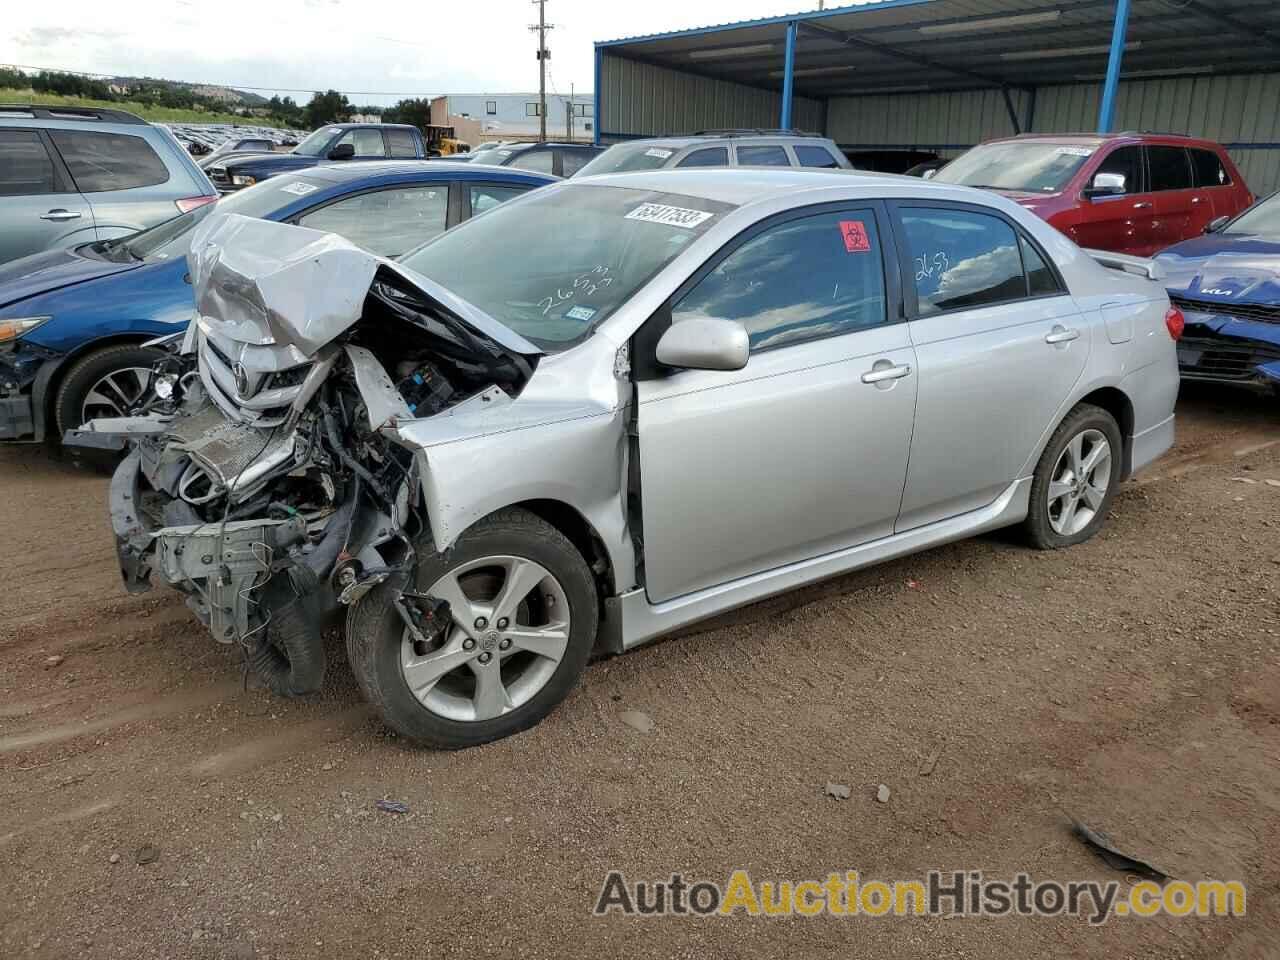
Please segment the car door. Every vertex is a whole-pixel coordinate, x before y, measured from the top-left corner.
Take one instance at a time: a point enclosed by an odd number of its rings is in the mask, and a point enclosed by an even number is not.
[[[1234,188],[1230,175],[1218,155],[1211,150],[1200,148],[1190,148],[1188,152],[1191,159],[1196,188],[1193,203],[1196,208],[1196,221],[1194,225],[1202,232],[1209,222],[1220,216],[1234,216],[1239,210]]]
[[[438,235],[457,222],[457,214],[450,218],[450,210],[457,206],[450,203],[450,189],[458,189],[445,180],[370,190],[334,201],[296,216],[294,222],[308,228],[334,233],[373,253],[390,258],[403,254]]]
[[[909,330],[918,365],[916,416],[898,531],[908,530],[986,506],[1016,479],[1047,429],[1051,427],[1084,368],[1090,347],[1089,330],[1047,255],[1015,223],[990,208],[964,204],[901,201],[895,204]]]
[[[872,202],[811,208],[767,221],[738,238],[697,272],[642,329],[635,342],[636,355],[652,349],[664,328],[692,317],[710,316],[742,322],[750,334],[751,354],[745,368],[735,371],[669,370],[637,382],[637,425],[646,589],[650,602],[662,601],[891,534],[905,476],[915,402],[914,354],[899,312],[896,269],[882,204]]]
[[[93,214],[90,205],[75,188],[41,131],[30,128],[0,128],[0,221],[4,225],[0,232],[0,263],[74,242],[95,239]]]
[[[1087,196],[1082,199],[1074,226],[1068,233],[1080,246],[1140,256],[1147,256],[1153,251],[1155,210],[1153,198],[1147,193],[1145,164],[1141,146],[1121,144],[1104,155],[1090,176],[1087,185],[1092,186],[1100,173],[1124,176],[1124,193]]]
[[[1203,194],[1194,188],[1193,174],[1187,152],[1184,147],[1156,144],[1145,147],[1156,219],[1154,223],[1152,253],[1156,253],[1180,241],[1200,234],[1211,217],[1198,214],[1198,208],[1210,214],[1211,208]]]
[[[70,129],[50,129],[47,134],[78,189],[92,207],[97,239],[113,239],[171,219],[183,212],[175,201],[190,194],[191,183],[176,179],[162,158],[144,137],[112,132]]]

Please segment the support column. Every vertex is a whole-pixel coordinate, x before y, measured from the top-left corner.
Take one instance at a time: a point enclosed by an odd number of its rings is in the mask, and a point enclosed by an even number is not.
[[[1111,133],[1114,121],[1114,110],[1125,45],[1130,5],[1130,0],[1116,0],[1116,9],[1107,71],[1103,90],[1098,122],[1098,133]]]
[[[791,128],[792,123],[793,78],[795,50],[798,28],[797,21],[790,21],[787,25],[780,127],[785,130]]]

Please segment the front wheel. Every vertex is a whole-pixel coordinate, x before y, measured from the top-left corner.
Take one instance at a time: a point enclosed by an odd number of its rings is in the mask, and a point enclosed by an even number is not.
[[[416,585],[400,610],[391,587],[377,587],[349,611],[346,630],[348,655],[361,690],[391,728],[415,742],[452,750],[502,738],[537,724],[565,698],[582,673],[595,640],[598,615],[594,578],[581,555],[559,531],[528,511],[513,508],[481,520],[441,555],[428,538],[419,546]],[[421,625],[418,640],[405,622],[406,615]]]
[[[94,351],[81,358],[67,371],[56,394],[53,411],[58,443],[67,430],[74,429],[95,418],[123,417],[145,399],[150,386],[153,365],[166,356],[165,352],[152,348],[133,345],[118,345]]]
[[[1102,525],[1115,495],[1121,478],[1123,449],[1120,430],[1115,420],[1107,411],[1089,404],[1079,404],[1067,416],[1049,441],[1034,472],[1025,530],[1033,546],[1042,549],[1054,549],[1082,542],[1093,536]]]

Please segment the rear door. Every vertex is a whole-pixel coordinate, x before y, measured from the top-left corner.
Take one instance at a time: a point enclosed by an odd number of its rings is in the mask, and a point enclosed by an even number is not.
[[[1206,217],[1201,228],[1217,216],[1233,216],[1240,211],[1237,188],[1221,159],[1214,151],[1200,148],[1190,148],[1188,152],[1191,158],[1197,198],[1197,204],[1198,212],[1202,219]]]
[[[636,355],[651,349],[666,326],[702,315],[739,321],[749,330],[752,351],[745,368],[735,371],[669,370],[637,384],[640,477],[647,594],[651,602],[659,602],[890,534],[898,511],[907,464],[915,402],[914,354],[899,312],[896,269],[882,204],[864,203],[808,208],[765,221],[730,243],[672,297],[636,337]]]
[[[1098,196],[1082,199],[1077,212],[1077,222],[1071,236],[1082,247],[1106,250],[1144,257],[1153,251],[1155,211],[1154,199],[1147,193],[1145,162],[1141,147],[1137,145],[1121,145],[1107,152],[1091,175],[1089,183],[1101,173],[1121,175],[1125,181],[1124,193],[1112,196]]]
[[[163,222],[179,215],[176,199],[190,192],[186,181],[176,183],[166,163],[144,137],[120,133],[72,129],[50,129],[49,136],[79,190],[92,206],[98,240],[114,238]]]
[[[1195,189],[1191,166],[1186,149],[1180,146],[1154,144],[1145,147],[1156,219],[1154,224],[1152,253],[1158,252],[1184,239],[1201,234],[1205,225],[1212,219],[1210,205],[1205,194]]]
[[[76,191],[42,131],[31,128],[0,128],[0,224],[0,263],[52,248],[95,239],[93,215],[89,203]]]
[[[902,201],[895,205],[909,329],[918,364],[918,397],[909,466],[897,530],[904,531],[988,506],[1016,479],[1046,431],[1056,424],[1073,386],[1082,374],[1090,347],[1089,329],[1046,254],[1014,223],[987,207],[954,203]]]

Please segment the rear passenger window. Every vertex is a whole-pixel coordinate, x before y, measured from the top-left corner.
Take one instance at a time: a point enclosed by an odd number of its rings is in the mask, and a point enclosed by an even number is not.
[[[706,148],[693,151],[678,162],[677,167],[728,167],[728,148],[718,147],[716,148]]]
[[[1151,146],[1147,148],[1152,191],[1187,189],[1192,187],[1191,169],[1187,157],[1187,151],[1180,147],[1162,146]]]
[[[1028,289],[1019,248],[1019,239],[1010,225],[999,217],[963,210],[903,207],[901,213],[917,298],[919,316],[926,317],[944,312],[1001,303],[1026,298]]]
[[[591,157],[586,151],[574,150],[567,150],[561,152],[562,160],[563,177],[569,177],[576,173],[588,162]]]
[[[515,168],[550,174],[553,173],[554,156],[550,150],[530,150],[519,154],[508,165]]]
[[[527,191],[528,187],[519,187],[488,185],[472,185],[469,190],[472,216],[478,215],[494,207]]]
[[[417,158],[417,147],[415,139],[408,130],[388,129],[383,132],[389,156],[393,158]]]
[[[56,192],[55,177],[53,164],[38,133],[33,130],[0,130],[0,196],[38,195]]]
[[[738,166],[790,166],[789,160],[784,149],[780,146],[737,146],[736,151]]]
[[[886,323],[886,300],[880,244],[874,213],[867,209],[824,214],[786,221],[769,227],[737,248],[685,295],[672,311],[673,323],[695,317],[711,317],[739,321],[747,328],[753,352],[864,329]]]
[[[300,218],[298,224],[312,229],[334,233],[375,254],[387,257],[398,256],[444,232],[446,227],[448,190],[446,185],[426,187],[419,186],[386,190],[361,194],[332,203]]]
[[[1196,187],[1211,187],[1229,185],[1231,180],[1221,160],[1216,153],[1208,150],[1190,149],[1190,154],[1194,171]]]
[[[1054,273],[1036,248],[1024,237],[1020,235],[1019,240],[1021,247],[1023,265],[1027,280],[1027,292],[1030,297],[1058,295],[1063,292]]]
[[[801,167],[830,168],[838,168],[839,164],[834,156],[824,147],[804,145],[795,145],[793,149]]]
[[[144,139],[132,135],[70,130],[48,130],[49,134],[81,193],[91,193],[122,190],[165,183],[169,178],[169,173],[162,160]]]

